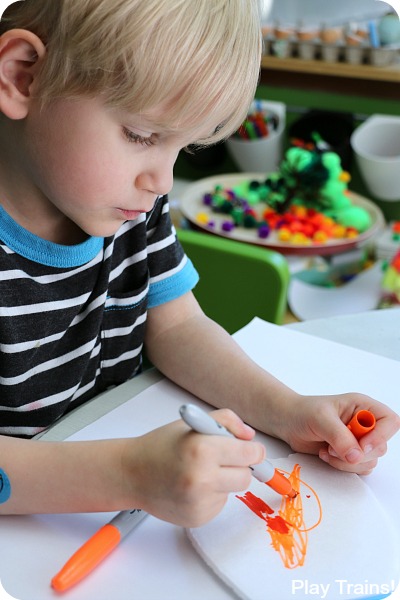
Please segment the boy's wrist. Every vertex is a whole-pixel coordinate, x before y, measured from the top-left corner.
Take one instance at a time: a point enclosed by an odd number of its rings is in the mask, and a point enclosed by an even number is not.
[[[271,425],[271,429],[269,435],[282,440],[289,444],[289,436],[290,422],[291,422],[298,403],[301,397],[301,395],[288,388],[283,391],[282,395],[277,396],[273,401],[274,409],[271,411],[272,417],[270,421]]]
[[[255,416],[249,424],[270,436],[288,442],[288,424],[292,417],[295,405],[301,396],[293,390],[283,385],[279,384],[269,389],[265,387],[257,395],[252,402],[255,409]]]

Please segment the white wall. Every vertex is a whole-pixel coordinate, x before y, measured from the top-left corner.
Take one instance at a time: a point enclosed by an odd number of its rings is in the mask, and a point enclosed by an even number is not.
[[[374,0],[274,0],[268,21],[278,20],[282,23],[289,23],[294,24],[300,20],[305,24],[319,24],[323,22],[331,24],[342,24],[350,22],[366,20],[380,16],[391,9],[390,5],[385,2]]]

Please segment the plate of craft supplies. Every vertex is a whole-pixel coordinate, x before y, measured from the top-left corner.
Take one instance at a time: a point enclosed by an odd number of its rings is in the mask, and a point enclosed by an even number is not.
[[[343,252],[364,245],[385,227],[385,219],[379,207],[371,201],[349,190],[348,185],[350,177],[341,167],[339,156],[333,152],[315,152],[292,146],[287,152],[278,170],[270,174],[254,173],[233,173],[205,178],[189,184],[182,193],[180,209],[183,215],[194,228],[235,240],[265,246],[286,254],[327,256]]]

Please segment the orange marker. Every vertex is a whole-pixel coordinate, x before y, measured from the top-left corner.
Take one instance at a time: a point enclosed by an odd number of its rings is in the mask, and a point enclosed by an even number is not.
[[[180,407],[180,414],[183,420],[196,432],[211,435],[218,435],[234,437],[230,432],[209,415],[197,406],[192,404],[187,404]],[[253,476],[261,482],[266,484],[275,491],[283,496],[296,497],[297,493],[293,488],[289,480],[281,473],[268,461],[264,460],[259,464],[250,466]]]
[[[91,572],[121,541],[148,513],[139,509],[135,509],[130,511],[123,511],[117,514],[109,523],[105,525],[99,530],[80,548],[76,551],[59,572],[53,578],[50,585],[58,592],[62,592],[68,589],[77,583]]]
[[[358,440],[370,431],[374,429],[376,422],[375,415],[374,417],[373,413],[367,410],[360,410],[354,415],[350,421],[347,426],[356,438]]]

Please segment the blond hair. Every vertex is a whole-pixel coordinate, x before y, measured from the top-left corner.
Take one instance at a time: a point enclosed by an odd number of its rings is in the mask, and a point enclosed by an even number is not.
[[[214,143],[230,135],[239,127],[254,96],[259,75],[261,52],[261,37],[258,0],[23,0],[12,5],[2,18],[0,32],[15,28],[26,29],[36,34],[46,46],[47,52],[38,79],[38,93],[43,103],[58,97],[101,96],[107,105],[120,107],[133,112],[141,112],[160,105],[167,106],[165,118],[176,127],[188,127],[195,122],[220,124],[209,138],[196,140],[202,144]]]

